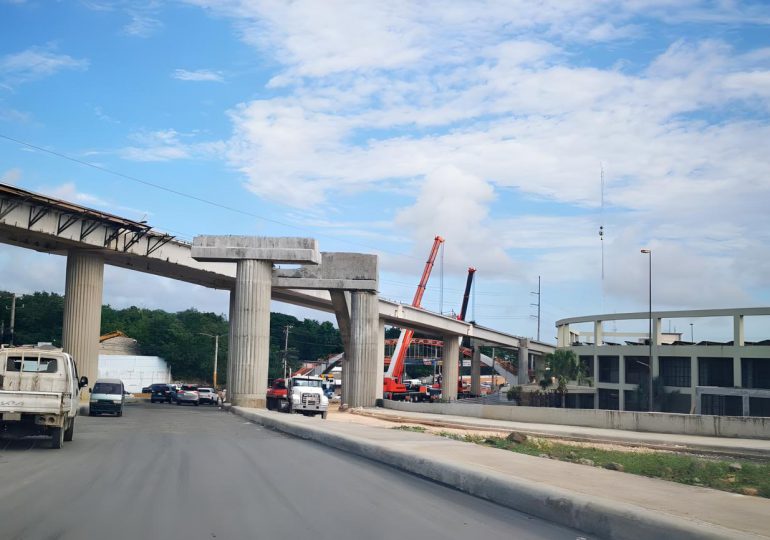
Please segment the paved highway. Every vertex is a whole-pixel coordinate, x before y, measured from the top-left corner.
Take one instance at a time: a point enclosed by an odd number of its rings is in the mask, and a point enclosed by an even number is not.
[[[145,403],[127,406],[123,417],[78,417],[74,440],[61,450],[50,450],[45,440],[2,441],[0,455],[0,535],[4,539],[32,540],[107,539],[264,539],[351,540],[410,538],[447,540],[457,538],[576,539],[583,535],[375,463],[251,424],[236,416],[208,406],[195,407]]]

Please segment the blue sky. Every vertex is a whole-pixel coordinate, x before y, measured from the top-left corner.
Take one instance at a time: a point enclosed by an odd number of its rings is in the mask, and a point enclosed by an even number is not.
[[[434,235],[445,236],[443,310],[459,310],[467,266],[478,268],[473,315],[481,324],[533,337],[537,278],[542,275],[542,338],[551,340],[556,318],[605,312],[646,310],[647,261],[638,250],[653,248],[655,309],[676,309],[768,305],[770,301],[770,114],[770,7],[764,2],[679,0],[579,1],[381,2],[194,0],[172,2],[0,0],[0,177],[2,181],[136,219],[188,240],[198,234],[302,235],[318,237],[322,250],[375,252],[381,254],[381,296],[410,302]],[[106,274],[105,303],[226,312],[226,294],[112,269]],[[0,245],[0,271],[4,289],[62,291],[64,260]],[[423,303],[438,311],[441,296],[436,272]],[[98,169],[35,149],[31,144],[102,168]],[[321,318],[328,316],[277,305],[278,310]],[[605,225],[603,280],[598,225]],[[179,196],[130,179],[126,176],[192,196]],[[601,206],[600,170],[605,169],[604,210]],[[19,260],[28,261],[37,271],[20,271]]]

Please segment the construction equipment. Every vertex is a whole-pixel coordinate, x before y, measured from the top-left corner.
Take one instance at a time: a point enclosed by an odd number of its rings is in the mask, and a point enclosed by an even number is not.
[[[384,399],[419,401],[430,400],[429,389],[425,386],[407,388],[403,381],[404,368],[406,353],[411,343],[414,332],[408,329],[402,329],[387,371],[384,376],[383,385],[383,395]],[[424,292],[438,253],[439,248],[444,241],[442,237],[436,236],[412,303],[412,307],[421,307],[421,302]]]

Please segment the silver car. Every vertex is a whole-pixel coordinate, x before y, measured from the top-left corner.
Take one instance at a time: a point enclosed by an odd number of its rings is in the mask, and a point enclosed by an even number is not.
[[[177,392],[176,397],[176,401],[177,405],[181,405],[184,403],[193,404],[196,406],[198,406],[200,402],[198,391],[198,387],[194,385],[182,385],[180,389]]]

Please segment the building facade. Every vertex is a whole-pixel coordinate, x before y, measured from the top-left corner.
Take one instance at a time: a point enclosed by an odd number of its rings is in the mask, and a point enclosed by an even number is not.
[[[749,342],[745,338],[746,318],[770,316],[770,308],[727,309],[671,311],[639,312],[578,317],[560,320],[556,322],[558,346],[571,349],[578,357],[592,379],[594,408],[627,411],[648,410],[646,391],[651,355],[653,377],[662,382],[663,394],[656,394],[655,409],[665,412],[711,414],[733,416],[770,416],[770,339]],[[665,321],[673,319],[695,320],[716,317],[732,319],[732,340],[726,341],[682,341],[679,334],[665,334],[662,330]],[[607,331],[605,324],[614,321],[648,321],[652,318],[652,348],[649,341],[649,333]],[[587,323],[593,327],[590,331],[578,331],[574,328]],[[640,384],[646,388],[640,393]]]

